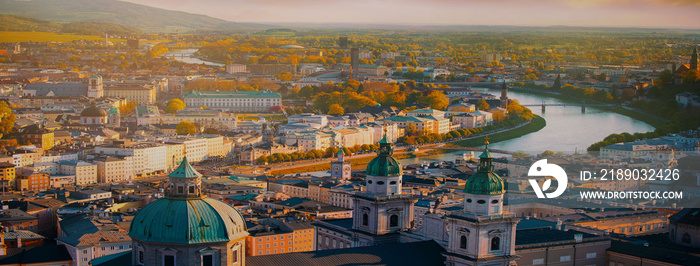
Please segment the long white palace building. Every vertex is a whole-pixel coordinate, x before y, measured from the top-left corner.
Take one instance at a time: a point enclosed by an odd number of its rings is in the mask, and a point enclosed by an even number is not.
[[[201,107],[205,106],[210,109],[214,109],[223,111],[242,112],[268,112],[272,106],[281,105],[281,94],[268,91],[192,91],[185,94],[183,98],[185,103],[189,107]]]

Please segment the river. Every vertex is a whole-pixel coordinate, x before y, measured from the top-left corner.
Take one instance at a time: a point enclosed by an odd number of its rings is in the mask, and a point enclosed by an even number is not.
[[[541,153],[546,150],[571,154],[577,151],[585,151],[587,147],[611,134],[626,132],[632,133],[652,131],[654,128],[650,125],[623,115],[598,109],[593,107],[587,107],[585,113],[581,113],[580,106],[548,106],[543,114],[539,106],[530,108],[536,114],[546,119],[547,125],[541,130],[518,138],[491,144],[491,148],[513,151],[521,151],[531,154]],[[540,104],[544,102],[549,104],[566,103],[560,99],[514,91],[508,91],[508,98],[517,100],[522,104]],[[222,64],[204,61],[191,55],[198,49],[184,49],[167,53],[166,56],[181,61],[189,63],[223,66]],[[401,163],[416,163],[422,160],[429,161],[454,160],[455,156],[463,152],[452,152],[443,154],[405,160]],[[494,89],[474,88],[475,91],[483,91],[498,96],[500,95],[500,89]]]
[[[167,53],[164,55],[168,58],[173,58],[173,59],[187,63],[196,64],[202,64],[216,66],[225,66],[223,64],[207,61],[202,60],[192,56],[199,49],[183,49],[181,50],[175,50]]]
[[[588,146],[603,139],[610,134],[626,132],[632,133],[652,131],[654,128],[650,125],[623,115],[598,109],[593,107],[587,107],[585,113],[581,113],[580,106],[548,106],[543,114],[540,107],[530,107],[533,113],[541,116],[546,119],[547,125],[542,130],[509,140],[490,144],[490,148],[514,151],[522,151],[529,154],[537,154],[547,150],[571,154],[578,150],[580,152],[585,151]],[[521,92],[509,91],[508,98],[517,100],[522,104],[540,104],[544,101],[549,104],[566,103],[556,98],[529,94]],[[403,164],[448,160],[454,160],[457,155],[464,152],[451,152],[436,155],[400,160]],[[500,89],[473,89],[479,91],[483,91],[496,95],[500,95]]]

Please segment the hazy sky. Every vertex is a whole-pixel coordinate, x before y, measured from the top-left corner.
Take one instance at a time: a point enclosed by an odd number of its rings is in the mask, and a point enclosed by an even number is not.
[[[205,15],[236,22],[311,22],[316,23],[339,22],[365,23],[410,24],[490,25],[515,25],[538,26],[563,25],[576,26],[664,27],[700,28],[700,0],[234,0],[125,0],[132,2],[172,10],[176,10]]]

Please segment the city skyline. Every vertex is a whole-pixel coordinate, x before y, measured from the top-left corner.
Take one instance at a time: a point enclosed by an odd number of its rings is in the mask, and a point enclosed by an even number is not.
[[[288,1],[267,0],[263,1],[233,1],[212,0],[200,1],[178,0],[174,1],[152,0],[138,1],[128,0],[126,1],[155,7],[199,14],[236,22],[279,23],[353,23],[427,25],[487,25],[617,27],[664,28],[700,28],[697,17],[700,12],[700,2],[687,0],[666,0],[620,1],[603,0],[589,1],[559,0],[534,1],[528,0],[509,0],[496,3],[488,3],[472,0],[465,1],[443,0],[426,2],[417,0],[403,1],[320,1],[316,0]]]

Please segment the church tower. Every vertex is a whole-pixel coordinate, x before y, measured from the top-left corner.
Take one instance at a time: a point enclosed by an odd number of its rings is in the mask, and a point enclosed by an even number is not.
[[[89,82],[88,86],[87,97],[92,98],[100,98],[104,96],[102,77],[98,75],[93,75],[93,76],[89,78]]]
[[[113,127],[120,127],[120,112],[118,108],[113,107],[109,110],[108,115],[108,126]]]
[[[446,254],[446,265],[458,266],[491,265],[516,265],[515,244],[516,225],[518,220],[514,214],[503,212],[503,206],[504,186],[503,181],[495,172],[492,163],[493,158],[488,149],[488,141],[486,141],[486,147],[484,151],[479,157],[480,161],[476,173],[467,180],[464,191],[465,195],[463,206],[463,211],[454,213],[446,217],[449,224],[449,243]]]
[[[507,109],[508,103],[508,98],[507,96],[508,88],[507,88],[505,80],[504,79],[502,86],[501,92],[501,96],[500,98],[501,102],[500,107],[504,109]]]
[[[402,166],[393,156],[393,143],[387,140],[386,131],[384,137],[379,143],[378,156],[369,162],[366,171],[366,192],[355,194],[354,198],[353,221],[353,229],[357,231],[358,241],[355,246],[363,246],[388,243],[395,243],[399,241],[399,232],[413,228],[413,204],[417,201],[409,194],[402,194]]]
[[[344,151],[341,147],[337,154],[337,161],[331,162],[331,177],[336,178],[342,180],[347,180],[351,178],[351,164],[344,161]]]

